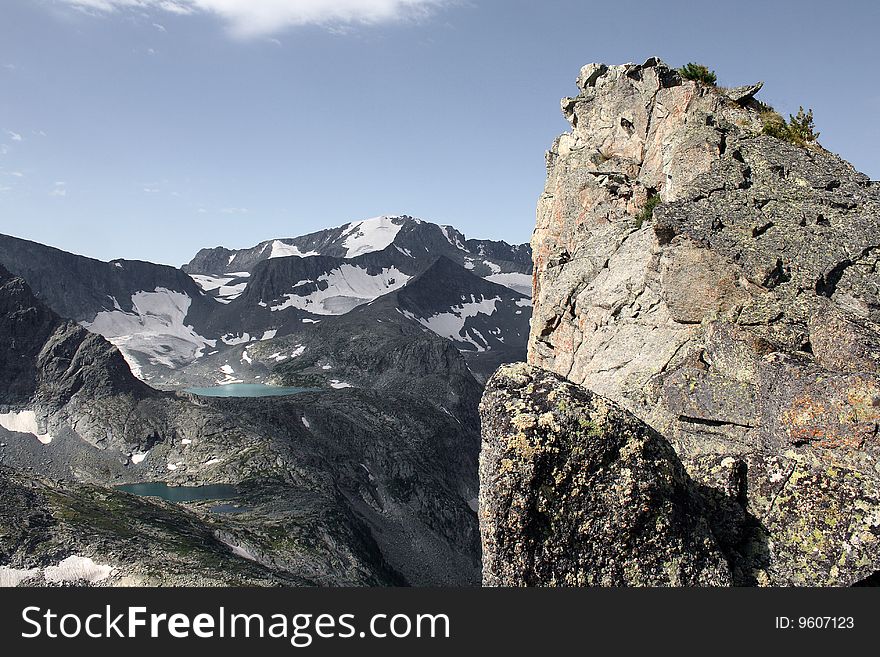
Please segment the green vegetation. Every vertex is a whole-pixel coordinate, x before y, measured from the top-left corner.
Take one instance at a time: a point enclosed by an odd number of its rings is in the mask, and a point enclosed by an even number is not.
[[[768,107],[760,112],[759,117],[763,126],[762,133],[763,134],[782,139],[787,139],[788,127],[784,118],[772,108]]]
[[[817,141],[819,133],[815,131],[812,108],[805,113],[803,107],[801,106],[796,116],[790,116],[790,120],[788,126],[789,140],[798,145],[802,146]]]
[[[714,71],[711,71],[707,66],[697,63],[691,62],[678,69],[678,73],[685,79],[700,82],[709,86],[715,86],[717,81],[717,77]]]
[[[817,141],[819,134],[815,129],[812,108],[805,112],[803,106],[799,108],[797,115],[790,115],[790,119],[787,123],[783,117],[770,106],[764,105],[759,115],[763,126],[762,133],[774,137],[785,140],[795,145],[803,147]]]
[[[645,204],[636,217],[636,228],[641,229],[645,222],[651,220],[653,216],[654,209],[661,203],[661,199],[659,195],[655,194],[656,195],[649,196]]]

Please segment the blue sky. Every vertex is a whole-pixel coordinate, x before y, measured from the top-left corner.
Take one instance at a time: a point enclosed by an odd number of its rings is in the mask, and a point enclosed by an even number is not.
[[[675,66],[691,60],[708,63],[727,86],[765,80],[761,98],[787,114],[802,104],[813,107],[822,143],[874,178],[880,178],[880,90],[875,55],[880,2],[744,2],[729,4],[679,2],[472,0],[3,0],[0,6],[0,231],[103,259],[127,257],[180,265],[203,246],[245,247],[267,238],[290,236],[381,214],[406,213],[458,227],[470,236],[527,242],[545,173],[543,155],[553,138],[568,127],[559,111],[558,99],[575,92],[574,78],[583,63],[641,61],[654,54]]]

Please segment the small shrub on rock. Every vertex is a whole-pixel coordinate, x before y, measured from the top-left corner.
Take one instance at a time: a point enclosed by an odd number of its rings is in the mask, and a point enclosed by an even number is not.
[[[661,202],[660,196],[655,194],[655,195],[649,197],[641,210],[636,217],[636,228],[640,230],[646,221],[650,221],[653,217],[654,210]]]
[[[715,86],[717,82],[717,78],[716,74],[704,65],[691,62],[678,69],[679,74],[685,79],[700,82],[709,86]]]
[[[819,134],[815,129],[812,109],[805,112],[803,107],[799,108],[797,115],[790,115],[790,119],[787,123],[780,114],[768,106],[759,115],[763,126],[762,134],[785,140],[795,145],[803,147],[817,141]]]

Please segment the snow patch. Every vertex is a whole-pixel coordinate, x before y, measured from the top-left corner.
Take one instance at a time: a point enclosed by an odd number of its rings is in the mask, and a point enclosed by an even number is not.
[[[253,561],[258,561],[247,549],[242,546],[234,544],[225,540],[220,539],[226,546],[230,548],[231,552],[237,556],[241,557],[245,559]]]
[[[135,376],[143,378],[142,368],[135,355],[142,354],[153,365],[176,369],[202,357],[207,346],[216,347],[216,341],[207,339],[195,332],[193,327],[184,324],[192,300],[188,295],[159,287],[152,292],[142,291],[135,293],[131,298],[133,312],[129,313],[120,310],[106,311],[97,314],[93,321],[81,323],[88,331],[100,334],[120,349]]]
[[[149,451],[141,453],[135,453],[131,455],[131,460],[133,464],[137,465],[144,461],[148,455]]]
[[[17,569],[5,566],[0,566],[0,588],[11,588],[16,587],[24,581],[36,576],[40,573],[40,569]]]
[[[249,283],[245,281],[232,285],[222,285],[219,289],[218,293],[219,297],[228,302],[238,298],[243,293]]]
[[[234,280],[234,276],[229,275],[221,277],[196,274],[189,275],[204,292],[208,292],[219,289],[224,285],[233,280]]]
[[[512,272],[510,273],[494,273],[484,278],[491,282],[505,286],[528,297],[532,297],[532,276],[528,274]],[[531,306],[531,303],[526,304]]]
[[[230,346],[233,346],[250,342],[252,339],[248,332],[246,332],[241,335],[228,333],[222,336],[221,341]]]
[[[468,250],[462,243],[457,235],[453,233],[454,228],[450,226],[440,226],[441,229],[447,241],[453,246],[462,251],[469,252]]]
[[[277,334],[277,328],[272,330],[268,330],[264,332],[262,337],[258,340],[262,341],[269,340],[275,338]]]
[[[35,436],[42,444],[47,445],[51,443],[53,439],[52,434],[40,432],[34,410],[0,414],[0,426],[8,431],[20,433],[26,433]]]
[[[285,243],[279,240],[274,240],[272,243],[272,250],[269,259],[295,256],[302,257],[316,256],[321,254],[315,251],[305,252],[300,251],[296,246]]]
[[[294,350],[291,354],[290,358],[296,358],[300,356],[305,352],[306,348],[305,346],[301,345],[297,345],[294,349]]]
[[[304,417],[303,416],[302,421],[303,425],[308,429],[312,428],[308,420]]]
[[[354,387],[350,384],[339,380],[334,379],[329,381],[332,388],[337,389],[341,389],[350,388]]]
[[[340,315],[405,285],[412,278],[394,267],[382,269],[377,275],[370,275],[365,268],[349,264],[344,264],[319,277],[315,284],[315,290],[305,295],[291,293],[283,296],[284,300],[270,307],[272,311],[279,311],[289,308],[295,308],[319,315]],[[323,290],[317,283],[327,283]]]
[[[252,359],[249,355],[247,350],[242,351],[242,361],[252,365],[253,361]]]
[[[479,302],[472,296],[470,302],[465,302],[458,306],[453,306],[449,312],[439,313],[427,318],[416,317],[412,312],[403,311],[404,315],[417,321],[425,327],[440,336],[456,342],[466,342],[471,344],[479,351],[485,351],[488,343],[479,331],[472,327],[465,334],[465,323],[468,318],[475,317],[480,314],[491,316],[496,312],[496,304],[501,300],[500,296],[490,299],[481,298]],[[483,344],[476,341],[475,337],[479,338]]]
[[[93,584],[97,583],[109,577],[115,569],[108,565],[96,564],[91,558],[74,555],[63,560],[55,566],[47,566],[44,570],[44,577],[48,583],[71,583],[83,581]]]
[[[392,217],[382,216],[349,225],[341,237],[345,239],[342,246],[347,249],[346,259],[367,253],[387,248],[393,241],[402,227],[402,223],[394,224]]]

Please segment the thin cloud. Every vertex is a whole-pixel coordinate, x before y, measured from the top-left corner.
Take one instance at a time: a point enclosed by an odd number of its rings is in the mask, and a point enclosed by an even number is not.
[[[18,133],[11,131],[6,131],[6,133],[12,141],[21,142],[23,139],[22,135]]]
[[[66,197],[67,193],[66,182],[56,182],[53,188],[49,191],[49,196],[54,197]]]
[[[129,10],[141,11],[151,9],[180,15],[201,14],[213,15],[226,23],[234,36],[245,38],[270,35],[288,28],[309,25],[319,25],[331,28],[338,28],[357,24],[370,25],[410,19],[424,18],[443,5],[448,5],[456,0],[60,0],[65,3],[81,10],[106,13]]]

